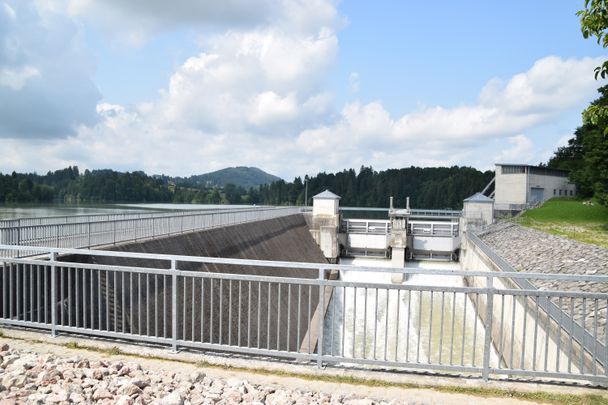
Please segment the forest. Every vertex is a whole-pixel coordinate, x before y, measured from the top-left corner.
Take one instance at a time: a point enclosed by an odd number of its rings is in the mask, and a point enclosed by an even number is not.
[[[208,187],[181,182],[177,184],[170,176],[150,176],[141,171],[129,172],[119,172],[111,170],[86,170],[82,173],[75,166],[42,175],[29,173],[0,174],[0,203],[12,204],[19,203],[115,203],[156,202],[232,204],[305,205],[306,183],[308,187],[308,204],[312,204],[312,196],[327,189],[341,196],[341,206],[387,207],[391,195],[397,204],[404,205],[406,197],[411,197],[412,207],[458,209],[462,207],[462,200],[480,190],[489,182],[494,175],[492,171],[481,172],[473,168],[455,166],[451,167],[427,168],[414,167],[376,171],[371,167],[362,166],[358,171],[350,169],[335,173],[320,173],[315,176],[297,177],[291,182],[281,180],[249,189],[231,184],[221,187]]]
[[[558,148],[548,163],[548,167],[562,169],[570,171],[569,180],[576,184],[578,196],[586,198],[595,198],[601,205],[608,206],[608,120],[584,120],[583,124],[575,130],[574,136],[568,141],[568,145]],[[604,86],[598,89],[600,96],[590,104],[590,108],[600,108],[608,110],[608,86]]]

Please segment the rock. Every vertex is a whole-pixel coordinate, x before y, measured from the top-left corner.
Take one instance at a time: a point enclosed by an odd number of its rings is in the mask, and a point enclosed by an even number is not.
[[[8,352],[10,350],[10,346],[8,344],[4,343],[5,344],[0,345],[0,352]]]
[[[376,403],[375,402],[369,399],[351,399],[343,402],[344,405],[373,405]]]
[[[80,393],[72,392],[69,396],[69,400],[73,403],[85,403],[86,401],[85,397],[81,394]]]
[[[68,400],[68,396],[65,392],[61,392],[63,393],[51,394],[46,397],[46,401],[49,403],[58,403],[65,402]]]
[[[80,361],[76,364],[77,369],[78,368],[89,368],[90,366],[90,364],[88,360],[84,359]]]
[[[19,359],[19,356],[15,355],[9,355],[3,357],[3,361],[1,365],[0,363],[0,368],[5,369]]]
[[[102,371],[99,369],[95,369],[93,372],[93,378],[97,380],[103,380],[104,376]]]
[[[136,385],[132,383],[128,383],[130,384],[125,385],[118,390],[119,394],[124,395],[126,395],[132,397],[140,395],[142,393],[142,389]]]
[[[12,374],[12,373],[4,376],[2,380],[2,384],[6,389],[7,390],[11,390],[11,388],[23,388],[26,382],[26,376],[21,374]]]
[[[276,391],[266,396],[266,401],[265,401],[267,405],[272,405],[293,404],[294,401],[290,394],[286,391],[282,390],[276,390]]]
[[[98,388],[93,394],[92,398],[94,399],[92,400],[98,401],[104,399],[112,399],[113,397],[111,393],[106,389],[100,388]]]
[[[229,402],[227,403],[237,403],[241,402],[242,398],[241,393],[237,390],[239,389],[232,388],[227,390],[223,393],[223,398]]]
[[[146,378],[134,378],[129,382],[132,384],[143,390],[146,387],[150,386],[150,379]]]
[[[135,401],[134,400],[134,399],[127,395],[122,395],[116,400],[115,405],[133,405]]]
[[[206,375],[205,374],[205,373],[198,371],[191,373],[189,377],[190,377],[190,382],[192,382],[194,384],[201,382],[202,382]]]
[[[175,391],[165,396],[159,401],[159,405],[183,405],[184,401],[180,394],[176,391]]]
[[[122,376],[129,375],[130,372],[130,368],[127,366],[123,366],[118,372],[117,374],[118,376]]]

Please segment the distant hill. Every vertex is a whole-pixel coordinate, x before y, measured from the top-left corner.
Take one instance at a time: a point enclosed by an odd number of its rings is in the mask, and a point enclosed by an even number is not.
[[[261,185],[269,184],[282,179],[255,167],[240,167],[231,167],[204,174],[191,176],[182,181],[192,186],[200,187],[201,186],[209,188],[214,187],[223,187],[227,184],[233,184],[248,189],[252,187],[258,187]]]

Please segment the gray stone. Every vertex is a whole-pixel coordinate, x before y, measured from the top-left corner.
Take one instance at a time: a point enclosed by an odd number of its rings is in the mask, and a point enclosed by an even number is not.
[[[130,384],[125,385],[118,390],[119,394],[126,395],[131,397],[136,396],[142,393],[142,389],[136,385],[132,383],[128,383]]]
[[[104,399],[111,399],[114,397],[113,396],[107,389],[99,388],[93,393],[93,400],[98,401]]]
[[[180,394],[176,391],[175,391],[165,396],[159,401],[159,405],[183,405],[184,401]]]

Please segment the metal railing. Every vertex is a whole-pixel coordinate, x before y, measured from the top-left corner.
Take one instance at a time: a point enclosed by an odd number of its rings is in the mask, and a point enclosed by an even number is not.
[[[386,220],[368,220],[350,219],[346,219],[348,220],[343,220],[341,226],[343,231],[347,233],[366,234],[388,235],[391,231],[391,225],[390,221]]]
[[[0,228],[6,228],[39,225],[60,224],[111,221],[118,220],[169,217],[183,215],[202,214],[226,211],[233,211],[255,209],[254,207],[246,207],[238,208],[226,206],[222,208],[170,210],[163,210],[151,209],[144,211],[140,211],[132,210],[128,212],[116,213],[83,214],[48,216],[44,216],[27,218],[5,219],[0,219]],[[271,208],[267,206],[260,206],[256,208]]]
[[[300,209],[296,207],[266,207],[260,208],[211,211],[149,214],[142,217],[128,217],[117,219],[44,224],[34,225],[19,225],[13,224],[0,228],[0,243],[7,245],[20,245],[65,248],[87,248],[168,236],[170,235],[274,218],[299,213]]]
[[[462,211],[458,210],[443,210],[421,209],[410,209],[411,217],[431,217],[458,218],[462,216]]]
[[[446,237],[455,237],[459,236],[459,222],[445,222],[423,221],[408,221],[408,233],[415,236],[423,236]]]
[[[475,373],[486,378],[502,375],[589,381],[602,384],[608,384],[607,352],[608,334],[595,326],[591,332],[593,345],[582,344],[580,335],[569,333],[577,323],[563,313],[544,313],[541,301],[586,300],[590,312],[597,312],[599,305],[608,301],[608,294],[577,291],[545,291],[496,287],[506,280],[559,279],[608,283],[608,276],[459,271],[413,268],[398,269],[309,263],[285,262],[27,247],[19,247],[25,251],[37,251],[40,259],[0,257],[0,324],[49,330],[51,334],[67,333],[123,339],[165,345],[173,349],[188,348],[308,360],[321,364],[359,364],[393,368],[435,370],[456,374]],[[391,284],[389,279],[396,274],[404,273],[411,279],[405,284]],[[464,277],[482,280],[483,286],[467,286],[459,282]],[[491,339],[493,329],[500,331],[500,339]],[[326,277],[340,272],[340,281]],[[210,272],[211,266],[220,266],[221,272]],[[12,245],[0,249],[16,249]]]
[[[587,303],[587,297],[583,296],[577,301],[571,296],[568,300],[565,296],[553,301],[540,295],[535,304],[541,310],[552,318],[565,320],[561,326],[567,335],[579,343],[583,352],[588,352],[603,359],[602,364],[608,366],[608,329],[606,317],[599,314],[608,312],[608,300],[591,299],[591,303]],[[474,232],[466,232],[466,239],[479,249],[501,272],[510,273],[516,272],[515,268],[492,249]],[[531,273],[521,272],[522,277],[510,280],[514,287],[524,290],[534,291],[539,289],[532,283],[537,277],[528,278],[524,276]],[[568,280],[558,277],[552,278],[549,280],[584,281],[578,275],[572,275]],[[602,341],[597,337],[603,328],[606,338]],[[601,283],[598,291],[608,291],[608,284],[601,288]],[[587,328],[586,323],[590,317],[594,319]]]

